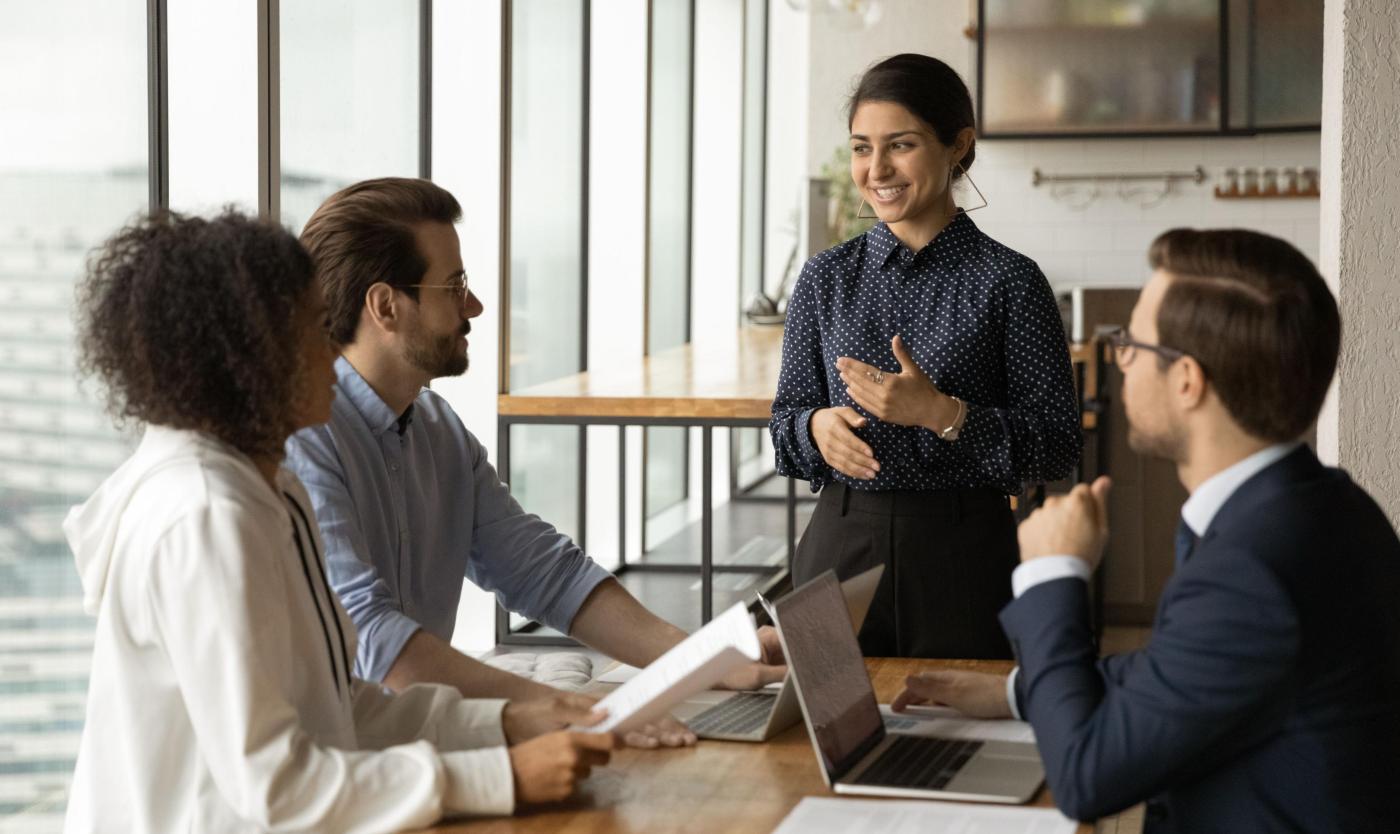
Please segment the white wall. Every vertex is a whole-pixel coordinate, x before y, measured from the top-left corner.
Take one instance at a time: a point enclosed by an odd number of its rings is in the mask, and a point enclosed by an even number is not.
[[[977,159],[971,173],[990,205],[971,216],[988,234],[1035,259],[1056,289],[1077,285],[1140,285],[1147,277],[1146,251],[1153,237],[1176,226],[1249,228],[1287,239],[1316,262],[1318,255],[1318,200],[1218,200],[1211,189],[1223,168],[1318,166],[1319,134],[1305,133],[1242,138],[1017,141],[1005,140],[979,142]],[[1119,196],[1117,184],[1103,185],[1098,198],[1083,209],[1073,209],[1065,199],[1056,200],[1048,186],[1031,187],[1031,170],[1039,166],[1045,173],[1188,171],[1203,165],[1208,177],[1206,184],[1176,183],[1161,203],[1148,207]]]
[[[1313,200],[1216,200],[1210,189],[1225,167],[1318,167],[1320,140],[1316,132],[1241,138],[1082,140],[980,140],[971,174],[990,204],[971,216],[985,232],[1035,259],[1058,290],[1075,285],[1140,285],[1146,278],[1145,252],[1148,244],[1158,232],[1177,226],[1235,226],[1255,229],[1286,238],[1315,260],[1318,256],[1318,202]],[[846,143],[845,103],[864,69],[881,58],[904,51],[922,52],[942,59],[961,74],[975,94],[975,46],[962,32],[971,20],[966,0],[889,0],[883,17],[871,28],[852,32],[837,25],[837,18],[825,14],[811,15],[808,51],[813,56],[806,93],[808,150],[803,171],[815,177],[837,147]],[[1203,165],[1209,178],[1205,185],[1179,184],[1159,204],[1149,207],[1119,197],[1116,185],[1101,186],[1099,196],[1085,208],[1073,209],[1067,201],[1054,199],[1049,188],[1031,186],[1031,172],[1037,167],[1048,173],[1189,171]],[[795,170],[800,162],[771,154],[769,164]],[[797,85],[774,93],[778,97],[803,95]],[[974,195],[960,198],[962,205],[975,205]]]
[[[1400,42],[1400,18],[1389,0],[1329,0],[1325,8],[1321,266],[1338,296],[1343,324],[1342,357],[1333,396],[1318,423],[1319,451],[1325,459],[1343,466],[1375,497],[1395,525],[1400,522],[1400,422],[1394,403],[1400,398],[1400,338],[1395,327],[1400,318],[1400,266],[1396,260],[1396,242],[1400,237],[1400,150],[1395,139],[1400,130],[1400,78],[1395,44]]]

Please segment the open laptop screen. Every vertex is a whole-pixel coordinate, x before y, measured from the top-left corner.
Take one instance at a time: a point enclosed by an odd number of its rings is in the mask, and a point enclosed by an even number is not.
[[[827,772],[838,778],[884,737],[883,721],[835,575],[827,571],[775,603],[791,672],[795,677]]]

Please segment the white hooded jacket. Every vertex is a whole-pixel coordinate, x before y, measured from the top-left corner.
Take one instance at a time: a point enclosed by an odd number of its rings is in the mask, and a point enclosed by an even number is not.
[[[350,676],[349,661],[356,656],[354,628],[325,581],[317,526],[301,483],[286,469],[278,471],[276,495],[247,457],[205,434],[150,426],[138,450],[64,524],[83,582],[85,609],[98,618],[85,725],[65,825],[72,832],[386,831],[427,826],[446,813],[511,813],[514,804],[512,775],[501,723],[502,700],[465,700],[447,686],[415,686],[396,696]]]

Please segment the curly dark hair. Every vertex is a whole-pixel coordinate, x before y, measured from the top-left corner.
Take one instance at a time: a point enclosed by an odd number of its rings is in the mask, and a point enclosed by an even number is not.
[[[209,433],[250,456],[279,456],[294,426],[293,406],[300,362],[297,353],[300,312],[313,279],[312,260],[293,235],[282,228],[229,210],[211,219],[164,213],[142,218],[123,228],[90,256],[85,277],[78,287],[79,371],[101,378],[109,412],[120,424],[130,420]]]

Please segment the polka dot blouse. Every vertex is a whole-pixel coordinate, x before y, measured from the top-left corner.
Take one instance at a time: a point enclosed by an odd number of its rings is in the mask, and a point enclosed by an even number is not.
[[[803,267],[788,308],[780,378],[769,422],[779,474],[808,480],[814,492],[833,479],[862,490],[994,487],[1008,494],[1019,493],[1024,484],[1057,480],[1070,474],[1083,448],[1077,399],[1063,326],[1048,282],[1032,260],[992,240],[962,213],[917,254],[905,247],[884,224],[811,258]],[[912,356],[940,391],[966,401],[968,412],[958,441],[945,441],[927,429],[880,422],[848,397],[836,366],[837,357],[848,356],[895,374],[900,370],[889,343],[898,332]],[[809,432],[810,417],[817,408],[848,405],[870,421],[855,432],[870,445],[881,468],[873,480],[857,480],[835,471],[825,463]]]

